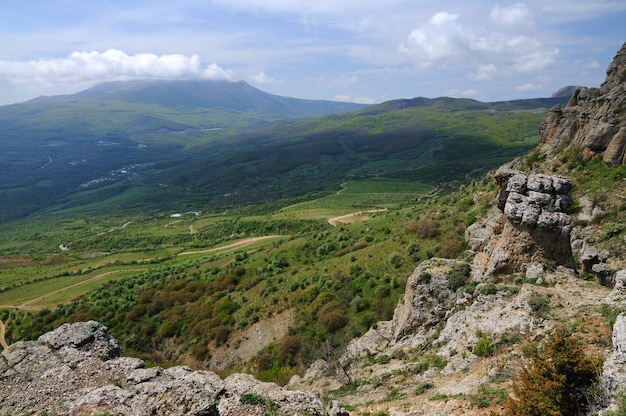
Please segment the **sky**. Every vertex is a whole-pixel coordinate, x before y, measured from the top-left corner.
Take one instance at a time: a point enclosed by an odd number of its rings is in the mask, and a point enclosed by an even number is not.
[[[524,2],[504,2],[484,0],[131,0],[90,1],[78,0],[5,0],[0,6],[0,105],[22,102],[43,95],[71,94],[105,81],[141,79],[215,79],[246,82],[269,93],[299,98],[374,103],[401,98],[451,96],[487,101],[546,97],[565,85],[597,87],[604,81],[606,69],[626,39],[626,0],[528,0]]]

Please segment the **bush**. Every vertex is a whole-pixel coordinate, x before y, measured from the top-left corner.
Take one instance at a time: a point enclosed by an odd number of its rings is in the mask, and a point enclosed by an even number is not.
[[[411,233],[415,233],[423,238],[432,238],[438,236],[440,233],[439,227],[439,223],[431,219],[422,219],[415,223],[411,223],[405,228],[406,232]]]
[[[539,316],[543,316],[550,310],[549,300],[537,295],[532,297],[528,300],[528,304],[532,310],[535,315]]]
[[[476,356],[483,357],[491,355],[494,351],[494,347],[492,341],[484,334],[477,342],[473,348],[473,352]]]
[[[282,366],[289,365],[293,366],[296,362],[296,358],[301,349],[301,343],[299,339],[295,336],[291,335],[286,335],[281,341],[278,347],[278,358],[279,362]]]
[[[424,382],[420,384],[415,388],[414,393],[417,396],[421,395],[424,393],[428,390],[434,387],[434,384],[431,382]]]
[[[593,357],[586,354],[583,347],[576,338],[569,336],[563,331],[558,331],[544,342],[543,348],[532,347],[530,364],[519,372],[517,381],[512,387],[516,398],[509,397],[504,403],[504,416],[559,416],[583,414],[589,406],[587,399],[588,393],[595,385],[602,368],[602,359],[598,357]]]
[[[468,263],[456,263],[451,269],[448,276],[448,282],[447,284],[449,289],[454,292],[460,288],[466,285],[469,280],[471,269]]]

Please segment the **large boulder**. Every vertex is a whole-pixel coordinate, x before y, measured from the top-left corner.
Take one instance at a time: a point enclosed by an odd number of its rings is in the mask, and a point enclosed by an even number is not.
[[[280,415],[324,415],[323,404],[312,393],[286,390],[272,383],[263,383],[248,375],[235,374],[224,380],[211,371],[198,371],[182,366],[165,369],[159,367],[147,368],[141,359],[120,356],[119,343],[109,335],[106,327],[94,321],[63,325],[57,329],[40,337],[37,341],[19,342],[10,346],[0,354],[0,415],[49,413],[63,415],[107,414],[124,415],[151,415],[155,414],[224,416],[229,415],[264,415],[268,413]]]

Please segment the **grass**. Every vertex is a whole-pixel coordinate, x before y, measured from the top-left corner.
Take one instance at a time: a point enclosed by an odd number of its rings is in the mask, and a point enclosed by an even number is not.
[[[0,293],[0,307],[21,307],[24,309],[35,309],[35,310],[54,307],[59,304],[67,303],[79,296],[97,288],[110,281],[122,278],[129,275],[134,274],[144,269],[133,269],[127,268],[127,271],[119,266],[114,269],[106,270],[100,270],[85,274],[70,275],[47,279],[31,283],[27,283],[14,289]]]

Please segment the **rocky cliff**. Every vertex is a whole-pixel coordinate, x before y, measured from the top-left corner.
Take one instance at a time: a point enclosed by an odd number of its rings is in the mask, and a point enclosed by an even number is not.
[[[54,331],[42,335],[37,341],[19,342],[4,350],[0,356],[0,415],[29,414],[87,415],[94,414],[129,415],[195,415],[212,416],[267,415],[325,415],[322,403],[311,393],[285,390],[272,383],[263,383],[246,374],[234,374],[223,380],[214,373],[206,371],[192,371],[189,367],[147,368],[141,359],[119,356],[120,348],[116,340],[108,335],[107,328],[97,322],[90,321],[85,323],[65,324]]]
[[[607,78],[600,88],[580,88],[575,91],[564,109],[559,106],[552,108],[541,124],[539,131],[541,144],[539,148],[542,152],[554,155],[570,149],[583,159],[589,159],[597,156],[602,157],[605,163],[610,166],[622,165],[626,163],[626,42],[607,69]]]

